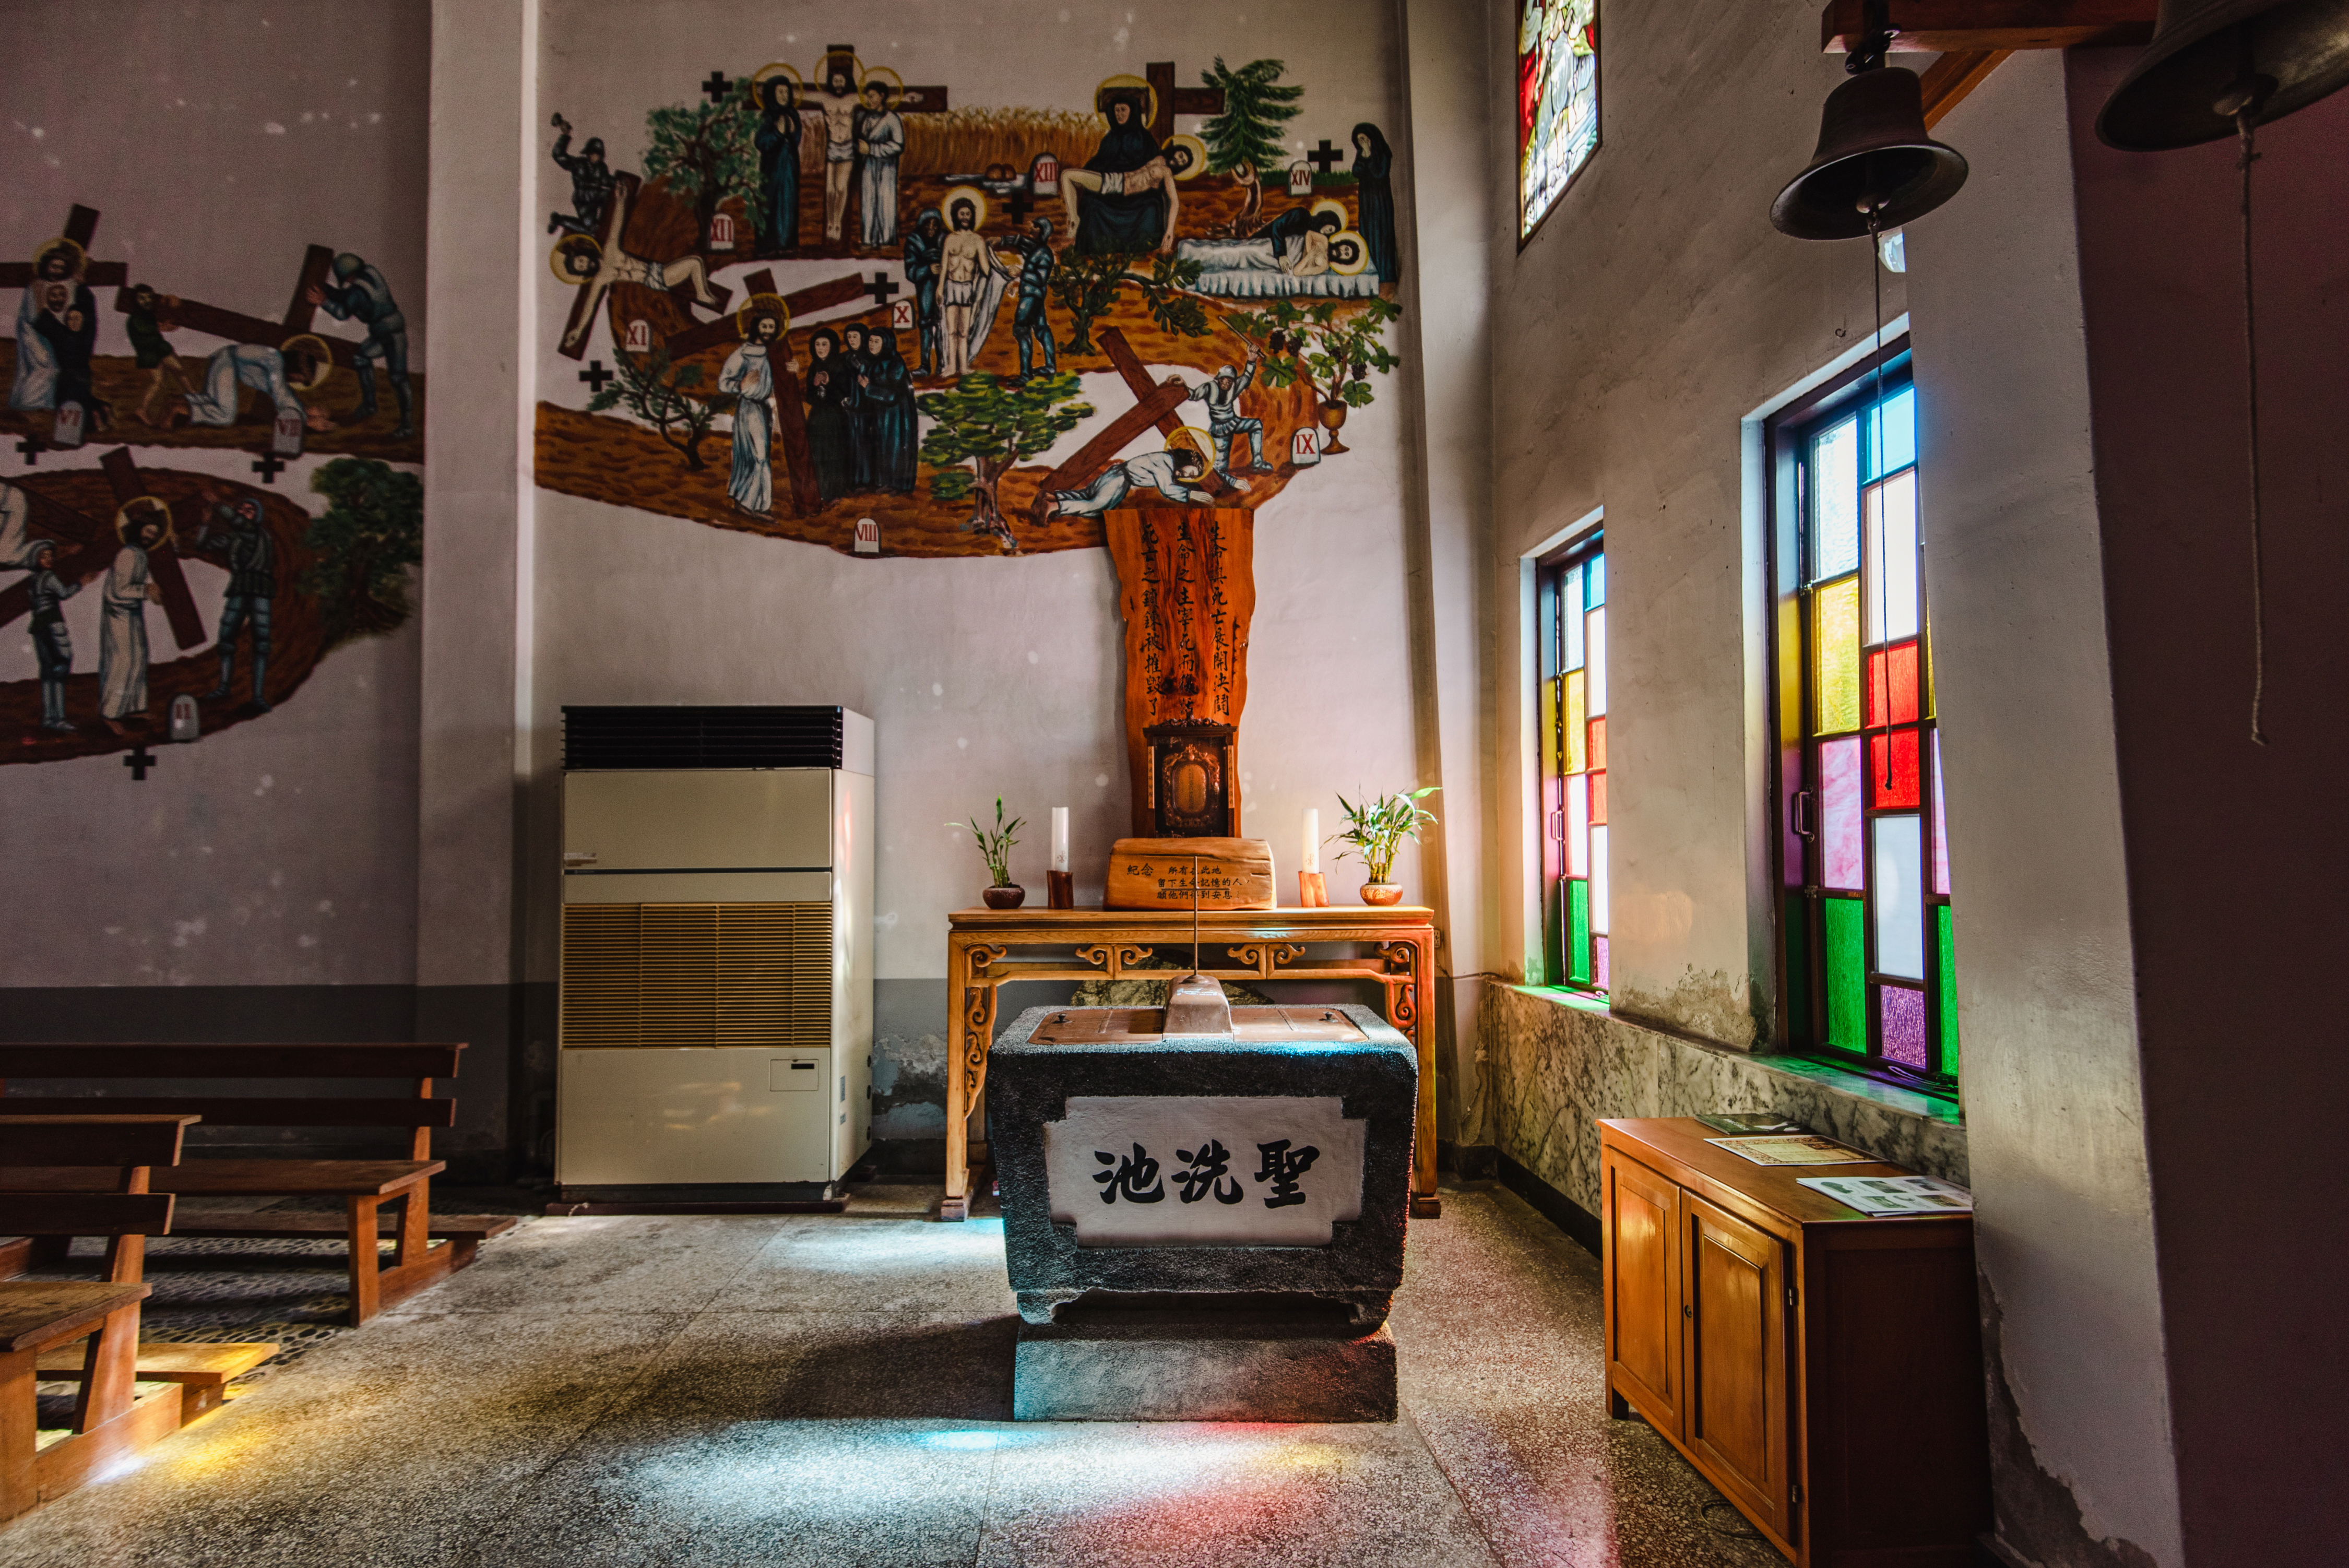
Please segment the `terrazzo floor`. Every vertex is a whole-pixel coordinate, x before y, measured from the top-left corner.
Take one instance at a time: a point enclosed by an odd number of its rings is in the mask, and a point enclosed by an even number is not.
[[[933,1564],[1472,1564],[1757,1568],[1782,1562],[1649,1427],[1603,1416],[1598,1261],[1505,1191],[1448,1191],[1444,1219],[1412,1225],[1407,1279],[1391,1320],[1401,1355],[1402,1418],[1382,1425],[1019,1424],[1009,1421],[1014,1326],[999,1219],[944,1226],[919,1217],[936,1190],[879,1187],[838,1216],[564,1218],[531,1221],[442,1285],[250,1380],[232,1403],[112,1475],[0,1531],[0,1566],[273,1565]]]

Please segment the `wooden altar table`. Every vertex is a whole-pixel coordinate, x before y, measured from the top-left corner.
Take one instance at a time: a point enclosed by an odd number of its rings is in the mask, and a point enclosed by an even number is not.
[[[1194,915],[1190,911],[1067,910],[971,908],[950,914],[946,1193],[940,1218],[957,1221],[968,1217],[969,1194],[968,1115],[983,1092],[1000,985],[1016,981],[1172,980],[1184,971],[1139,967],[1154,955],[1188,965]],[[1379,983],[1386,1018],[1417,1048],[1419,1072],[1412,1209],[1413,1217],[1437,1217],[1434,1065],[1432,1024],[1434,934],[1430,908],[1362,906],[1203,912],[1197,917],[1204,972],[1220,980],[1354,979]],[[1308,958],[1307,945],[1342,944],[1357,950],[1348,956]],[[1018,949],[1072,948],[1076,956],[1015,959]]]

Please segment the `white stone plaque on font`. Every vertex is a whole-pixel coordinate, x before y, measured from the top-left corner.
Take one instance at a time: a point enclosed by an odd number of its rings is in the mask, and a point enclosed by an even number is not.
[[[1051,1218],[1073,1225],[1081,1247],[1326,1246],[1333,1241],[1332,1223],[1361,1217],[1366,1122],[1344,1118],[1340,1097],[1070,1097],[1064,1119],[1044,1124],[1044,1144]]]

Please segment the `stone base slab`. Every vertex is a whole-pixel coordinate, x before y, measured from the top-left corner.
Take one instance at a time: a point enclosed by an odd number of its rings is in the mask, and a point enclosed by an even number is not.
[[[1280,1324],[1159,1321],[1122,1324],[1023,1324],[1016,1353],[1014,1418],[1019,1420],[1129,1420],[1326,1422],[1392,1421],[1397,1416],[1396,1342],[1384,1326],[1369,1334]]]

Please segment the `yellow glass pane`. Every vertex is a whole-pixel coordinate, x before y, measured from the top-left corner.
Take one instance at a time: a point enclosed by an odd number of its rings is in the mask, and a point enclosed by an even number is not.
[[[1816,734],[1837,734],[1857,729],[1861,723],[1861,692],[1859,646],[1859,578],[1855,574],[1821,586],[1815,591],[1813,655],[1816,665]]]
[[[1545,774],[1553,776],[1563,772],[1557,709],[1559,698],[1559,686],[1563,677],[1554,676],[1540,683],[1539,732]]]
[[[1567,753],[1565,772],[1577,773],[1586,771],[1588,765],[1586,722],[1586,671],[1577,670],[1566,675],[1566,738]]]

